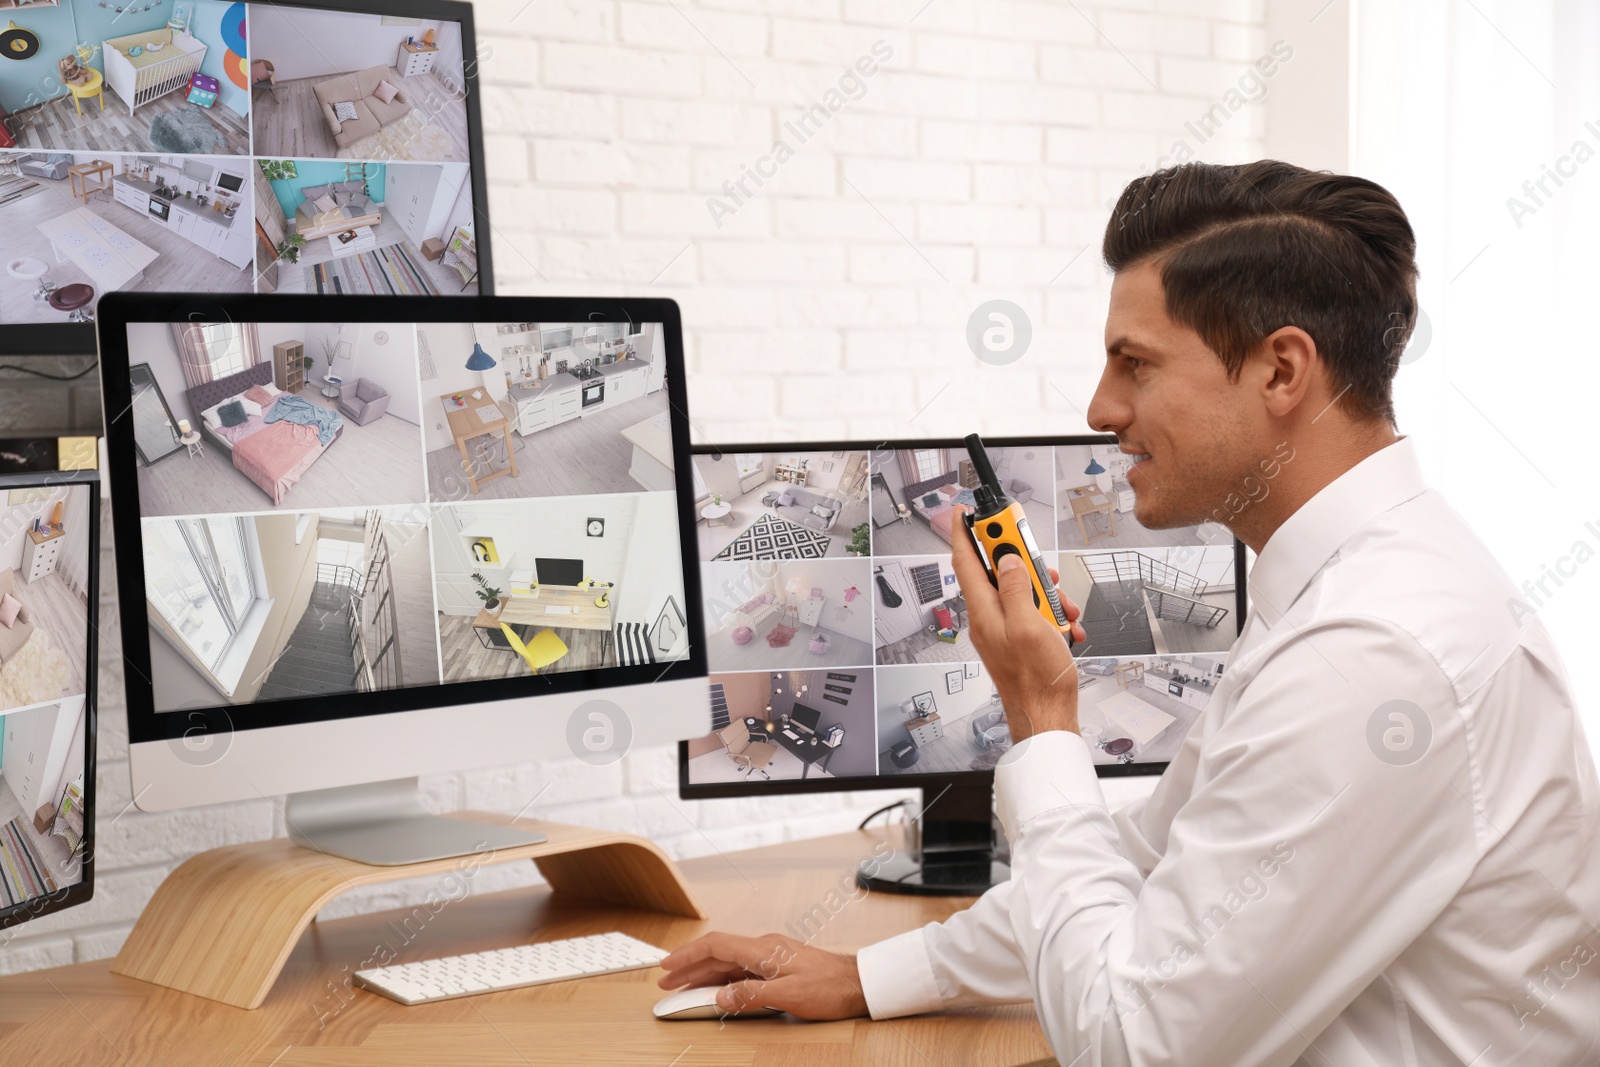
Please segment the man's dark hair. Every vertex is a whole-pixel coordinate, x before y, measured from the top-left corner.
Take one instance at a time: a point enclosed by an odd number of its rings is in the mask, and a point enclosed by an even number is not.
[[[1285,162],[1265,160],[1241,165],[1188,163],[1160,170],[1130,182],[1120,196],[1103,238],[1103,258],[1117,272],[1153,259],[1159,266],[1168,316],[1193,329],[1220,358],[1231,380],[1237,381],[1244,359],[1267,335],[1284,326],[1298,326],[1313,338],[1339,392],[1339,404],[1353,416],[1395,419],[1390,386],[1417,318],[1415,236],[1396,198],[1376,183],[1357,177],[1312,171]]]

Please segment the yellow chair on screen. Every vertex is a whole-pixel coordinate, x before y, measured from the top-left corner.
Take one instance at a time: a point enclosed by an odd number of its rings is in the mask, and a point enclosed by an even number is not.
[[[511,626],[501,621],[500,626],[513,650],[524,659],[533,673],[538,674],[540,669],[556,662],[566,655],[569,649],[553,629],[541,630],[525,643]]]

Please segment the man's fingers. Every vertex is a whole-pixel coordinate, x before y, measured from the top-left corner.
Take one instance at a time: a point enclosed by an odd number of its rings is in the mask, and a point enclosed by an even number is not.
[[[1034,592],[1032,579],[1028,568],[1017,554],[1009,554],[1001,558],[998,568],[999,598],[1008,621],[1024,617],[1024,613],[1037,613],[1033,600]]]
[[[1081,617],[1082,611],[1081,607],[1063,595],[1060,599],[1069,621],[1076,621]]]
[[[698,963],[682,966],[668,972],[658,980],[658,985],[663,988],[696,987],[726,982],[747,977],[749,973],[738,964],[717,960],[705,960]]]
[[[766,981],[753,979],[726,984],[717,994],[717,1003],[719,1008],[731,1013],[742,1011],[749,1008],[762,1006],[783,1007],[786,1006],[775,1002],[783,990],[773,988],[782,984],[782,980]]]
[[[755,938],[713,931],[679,947],[661,961],[660,966],[670,972],[709,960],[735,964],[745,971],[766,977],[776,976],[778,968],[793,955],[776,951],[772,938]]]

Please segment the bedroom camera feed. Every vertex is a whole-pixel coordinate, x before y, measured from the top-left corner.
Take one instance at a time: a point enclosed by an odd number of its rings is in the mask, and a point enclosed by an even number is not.
[[[990,771],[1012,744],[1003,704],[970,640],[968,606],[951,563],[950,536],[966,536],[962,517],[971,507],[978,476],[963,447],[839,448],[790,453],[698,446],[694,454],[702,578],[714,731],[687,744],[690,784]],[[1003,494],[1022,508],[1066,596],[1081,606],[1088,639],[1076,649],[1081,733],[1096,763],[1108,769],[1167,763],[1221,681],[1227,655],[1242,625],[1234,540],[1220,525],[1146,531],[1132,517],[1116,447],[1044,441],[999,444],[988,449]],[[797,496],[817,474],[847,473],[860,456],[859,478],[826,479],[814,501]],[[851,536],[834,556],[829,517],[811,509],[818,504],[848,524]],[[1113,515],[1074,504],[1091,494],[1111,503]],[[1079,519],[1091,534],[1092,545],[1081,545]]]
[[[660,323],[606,326],[591,345],[574,323],[130,323],[127,328],[132,422],[156,708],[167,711],[612,668],[687,659],[689,646],[684,579],[672,549],[679,537]],[[598,404],[583,400],[590,383],[601,385]]]
[[[96,520],[93,483],[51,484],[50,475],[12,476],[0,491],[0,919],[28,910],[28,906],[83,881],[87,739],[86,700],[90,684],[91,532]]]
[[[0,323],[88,323],[100,296],[111,290],[211,293],[251,292],[452,295],[479,291],[461,24],[305,7],[192,0],[125,6],[82,0],[31,3],[0,3],[10,24],[0,91]]]
[[[87,750],[85,700],[82,694],[55,703],[0,711],[0,919],[29,910],[29,905],[82,882],[85,835],[85,763]]]

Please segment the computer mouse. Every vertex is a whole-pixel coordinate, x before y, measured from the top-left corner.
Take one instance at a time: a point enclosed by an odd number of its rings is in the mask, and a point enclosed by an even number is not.
[[[749,1007],[737,1013],[728,1012],[717,1004],[716,997],[722,986],[714,985],[687,989],[663,998],[653,1007],[655,1018],[670,1021],[717,1019],[745,1019],[767,1017],[783,1013],[781,1009],[765,1006]]]

